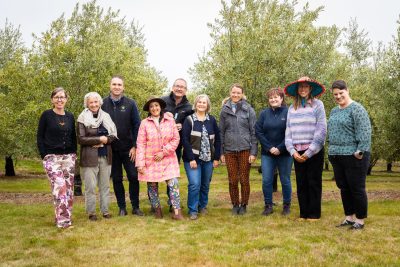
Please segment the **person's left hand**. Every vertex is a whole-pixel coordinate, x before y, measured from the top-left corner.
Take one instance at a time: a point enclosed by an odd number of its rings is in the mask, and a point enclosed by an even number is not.
[[[280,152],[278,148],[274,147],[270,149],[270,153],[276,156],[280,155]]]
[[[162,160],[164,156],[163,152],[159,152],[154,155],[154,160],[158,162]]]
[[[219,166],[219,160],[214,160],[213,163],[213,167],[216,168]]]
[[[136,148],[134,147],[132,147],[129,152],[129,155],[130,159],[132,162],[135,161],[136,155]]]
[[[302,162],[304,162],[308,159],[308,155],[307,157],[304,153],[301,157],[304,161]]]
[[[249,158],[249,162],[250,164],[254,162],[256,160],[256,156],[252,155],[250,155]]]

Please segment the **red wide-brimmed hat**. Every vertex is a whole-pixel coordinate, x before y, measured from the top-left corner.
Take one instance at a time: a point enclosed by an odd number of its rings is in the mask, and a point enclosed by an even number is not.
[[[298,87],[299,83],[305,82],[311,85],[311,91],[310,93],[312,97],[318,97],[322,95],[326,90],[324,86],[321,83],[306,76],[304,76],[293,82],[285,86],[284,91],[286,95],[294,97],[298,94]]]

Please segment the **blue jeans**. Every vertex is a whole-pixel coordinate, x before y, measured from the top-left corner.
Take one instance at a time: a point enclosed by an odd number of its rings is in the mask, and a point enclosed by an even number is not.
[[[213,171],[213,161],[205,162],[201,160],[197,160],[197,169],[192,169],[189,162],[184,162],[184,165],[188,179],[188,204],[189,214],[197,214],[199,209],[206,208],[208,203],[208,196],[210,183]]]
[[[273,196],[273,182],[274,172],[275,168],[278,168],[281,183],[282,187],[283,197],[283,203],[287,204],[291,203],[291,196],[292,190],[290,177],[292,165],[293,161],[291,156],[289,155],[278,156],[262,155],[261,159],[262,175],[262,188],[264,196],[265,205],[273,203],[272,194]]]

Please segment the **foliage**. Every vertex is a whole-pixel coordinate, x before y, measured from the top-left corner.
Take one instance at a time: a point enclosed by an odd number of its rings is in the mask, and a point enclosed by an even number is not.
[[[400,99],[400,19],[398,22],[397,34],[389,45],[389,47],[381,53],[377,59],[376,74],[373,81],[371,81],[373,91],[371,97],[376,108],[375,117],[375,122],[379,135],[379,150],[380,156],[390,162],[395,161],[400,159],[400,135],[398,134],[400,131],[400,126],[398,119],[400,116],[400,112],[398,106]]]
[[[22,48],[23,48],[23,44],[20,29],[20,27],[17,28],[12,25],[7,19],[4,26],[4,28],[0,29],[0,69],[3,68],[6,63],[11,60],[18,51]]]
[[[398,111],[395,107],[399,101],[399,37],[395,38],[388,49],[379,46],[374,52],[367,32],[359,27],[355,19],[351,20],[346,28],[340,29],[335,26],[327,27],[315,27],[314,23],[318,17],[323,7],[311,11],[307,3],[300,12],[296,11],[297,1],[236,0],[229,2],[223,1],[219,16],[209,27],[213,41],[210,50],[200,57],[191,70],[198,91],[203,91],[209,95],[214,105],[219,107],[222,99],[228,96],[228,89],[231,84],[238,82],[244,85],[246,97],[258,112],[266,106],[264,93],[267,89],[284,85],[304,75],[314,78],[323,83],[329,89],[333,80],[342,79],[347,82],[353,99],[361,103],[369,112],[373,130],[371,167],[381,158],[391,161],[398,159],[400,154]],[[320,98],[324,103],[327,116],[329,119],[330,110],[336,105],[328,91]],[[213,112],[218,115],[218,107]]]
[[[127,95],[134,98],[140,106],[145,102],[147,95],[158,95],[166,85],[166,80],[147,61],[147,52],[144,46],[144,37],[138,24],[133,21],[128,25],[123,18],[121,19],[118,11],[104,10],[94,0],[81,5],[77,4],[70,17],[66,18],[64,14],[51,23],[50,29],[35,38],[35,42],[29,51],[17,53],[0,71],[0,88],[7,88],[7,92],[0,96],[1,114],[2,120],[0,127],[1,154],[31,155],[36,154],[36,127],[40,114],[46,109],[50,108],[50,93],[55,87],[60,86],[64,87],[70,96],[66,107],[77,116],[83,109],[83,95],[93,90],[104,96],[108,94],[109,82],[112,75],[118,74],[125,77],[125,91]]]
[[[218,104],[228,93],[228,86],[236,82],[243,84],[246,96],[258,113],[265,105],[264,93],[266,89],[283,85],[304,75],[308,75],[324,82],[329,81],[327,76],[336,55],[335,46],[340,31],[334,26],[330,27],[317,27],[313,25],[323,7],[311,11],[307,4],[300,13],[295,11],[296,2],[282,1],[253,1],[235,0],[229,5],[223,0],[220,15],[214,23],[209,25],[213,42],[212,48],[198,60],[191,72],[198,88],[203,88],[206,93],[210,95],[213,102]]]

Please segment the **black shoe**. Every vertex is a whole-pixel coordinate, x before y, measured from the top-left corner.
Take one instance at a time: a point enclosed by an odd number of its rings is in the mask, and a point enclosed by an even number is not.
[[[238,213],[240,209],[239,205],[234,205],[232,209],[232,214],[234,215],[238,215]]]
[[[135,215],[140,216],[144,216],[144,213],[139,209],[141,208],[133,208],[132,210],[132,214]]]
[[[122,209],[120,209],[119,212],[119,216],[126,216],[128,214],[126,209],[124,208]]]
[[[346,218],[341,224],[335,226],[339,228],[340,227],[344,227],[351,226],[355,224],[355,222],[347,220]]]
[[[265,206],[264,210],[261,215],[267,216],[273,213],[273,206],[272,204],[269,204],[265,205]]]
[[[356,222],[355,221],[353,225],[350,225],[352,226],[348,229],[351,230],[362,230],[364,228],[364,224],[360,224]]]
[[[290,208],[291,204],[289,203],[284,203],[283,205],[283,209],[281,214],[284,216],[286,216],[290,214]]]
[[[112,218],[112,215],[109,213],[104,213],[103,216],[103,218],[108,219]]]
[[[241,205],[238,211],[238,215],[243,215],[247,212],[246,205]]]
[[[94,214],[90,215],[89,216],[89,220],[92,221],[97,221],[97,216]]]

